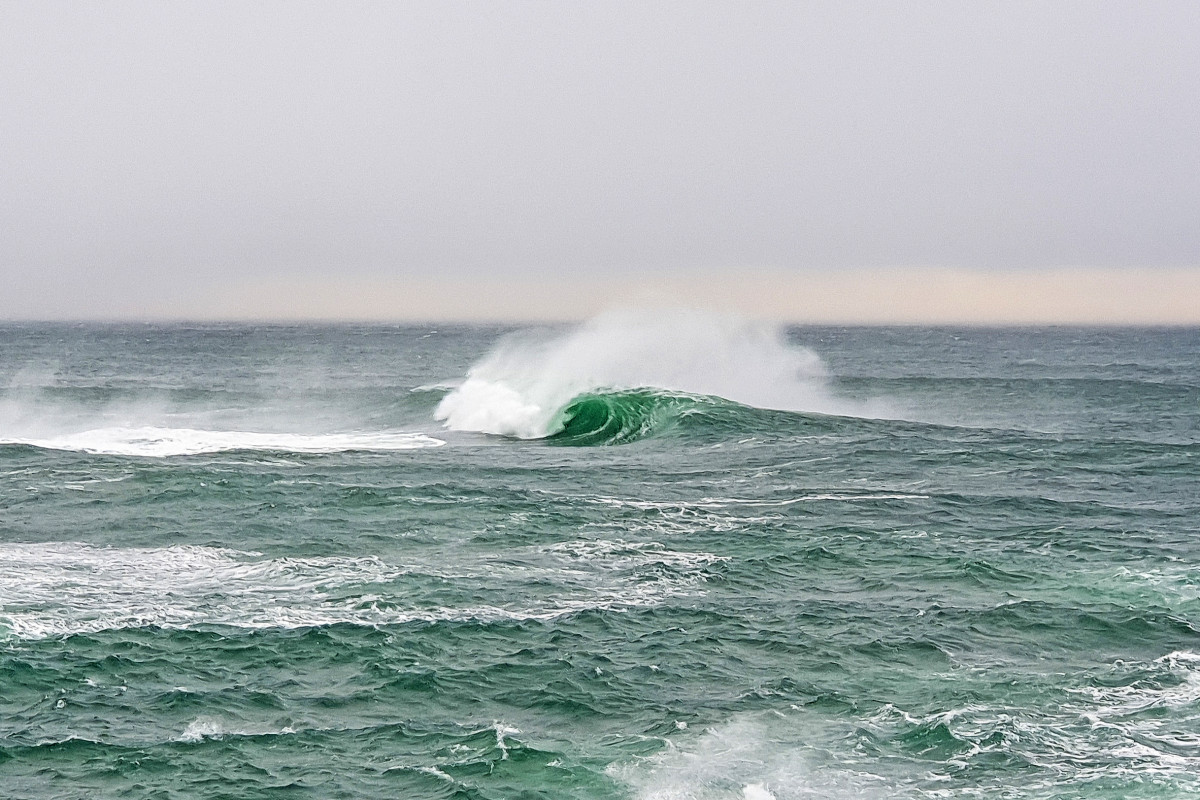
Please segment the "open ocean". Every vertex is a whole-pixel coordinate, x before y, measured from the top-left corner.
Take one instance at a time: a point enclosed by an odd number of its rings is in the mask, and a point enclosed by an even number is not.
[[[1192,798],[1200,796],[1200,329],[769,328],[693,312],[624,313],[543,331],[458,326],[0,325],[0,798],[364,798],[755,800],[806,798]]]

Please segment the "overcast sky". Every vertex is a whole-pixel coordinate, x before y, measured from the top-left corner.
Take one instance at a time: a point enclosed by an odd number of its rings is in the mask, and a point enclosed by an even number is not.
[[[392,318],[580,315],[642,284],[669,295],[700,283],[713,298],[732,284],[844,293],[862,285],[902,287],[937,274],[982,282],[983,310],[962,312],[987,322],[987,280],[1008,289],[1075,276],[1096,291],[1128,295],[1131,284],[1147,287],[1147,320],[1169,299],[1200,322],[1200,2],[752,2],[96,3],[0,2],[0,318],[327,316]],[[790,312],[775,296],[774,316],[816,319],[814,300]],[[880,290],[875,311],[887,311],[889,290]]]

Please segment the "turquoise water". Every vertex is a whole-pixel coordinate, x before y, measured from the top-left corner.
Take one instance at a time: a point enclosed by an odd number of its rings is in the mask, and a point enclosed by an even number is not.
[[[735,321],[685,315],[606,317],[580,328],[525,333],[486,327],[3,325],[0,338],[0,797],[19,798],[1185,798],[1200,796],[1200,330],[794,328],[782,333]]]

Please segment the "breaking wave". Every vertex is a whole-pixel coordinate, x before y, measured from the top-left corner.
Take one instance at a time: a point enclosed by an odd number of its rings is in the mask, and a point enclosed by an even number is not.
[[[530,439],[560,436],[578,443],[619,443],[642,437],[670,421],[727,402],[764,409],[858,416],[877,416],[861,404],[837,398],[829,392],[824,364],[813,351],[789,344],[779,328],[690,310],[655,314],[627,312],[605,314],[564,334],[548,336],[527,332],[507,338],[470,369],[465,380],[442,400],[434,413],[448,428]]]

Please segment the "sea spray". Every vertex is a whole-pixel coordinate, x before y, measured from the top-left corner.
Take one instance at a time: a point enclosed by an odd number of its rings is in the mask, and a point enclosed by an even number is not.
[[[452,429],[484,432],[520,438],[542,438],[561,431],[566,421],[560,412],[580,395],[639,389],[653,389],[716,397],[759,408],[826,413],[860,413],[850,403],[836,399],[828,390],[825,366],[813,351],[788,344],[782,329],[737,318],[685,309],[661,312],[627,311],[606,313],[561,335],[525,332],[503,339],[490,353],[470,369],[465,381],[441,401],[434,415]]]

